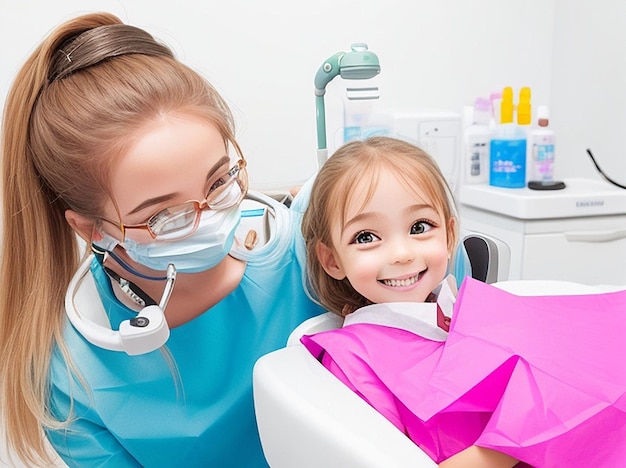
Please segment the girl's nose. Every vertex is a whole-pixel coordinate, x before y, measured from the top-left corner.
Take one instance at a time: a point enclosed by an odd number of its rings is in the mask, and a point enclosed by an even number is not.
[[[413,261],[415,257],[415,255],[409,243],[404,240],[399,240],[395,239],[390,247],[390,262],[395,264],[402,263],[409,263]]]

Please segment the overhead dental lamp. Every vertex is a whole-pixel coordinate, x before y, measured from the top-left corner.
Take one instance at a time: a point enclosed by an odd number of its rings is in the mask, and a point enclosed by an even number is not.
[[[338,75],[345,79],[368,79],[380,74],[379,60],[376,54],[368,50],[367,43],[352,43],[350,52],[338,52],[325,60],[316,73],[315,81],[317,140],[317,147],[318,167],[322,166],[327,158],[327,150],[326,127],[324,94],[327,84]]]

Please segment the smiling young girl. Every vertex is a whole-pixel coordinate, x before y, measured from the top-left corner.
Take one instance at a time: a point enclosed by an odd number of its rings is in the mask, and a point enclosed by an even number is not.
[[[304,216],[302,227],[307,249],[307,263],[311,290],[327,309],[345,317],[368,305],[395,302],[425,302],[444,279],[455,251],[458,237],[455,209],[449,186],[434,160],[419,148],[401,140],[385,137],[375,137],[367,140],[348,143],[337,151],[322,167],[312,187],[309,204]],[[505,455],[483,448],[471,447],[448,462],[453,466],[467,466],[470,462],[480,466],[513,466],[516,461]],[[358,387],[350,386],[399,427],[403,426],[402,418],[372,386]],[[324,343],[328,349],[334,349],[325,338],[332,340],[333,331],[319,336],[303,337],[303,342],[314,354],[320,351],[320,343]],[[344,372],[326,354],[324,364],[339,376]]]

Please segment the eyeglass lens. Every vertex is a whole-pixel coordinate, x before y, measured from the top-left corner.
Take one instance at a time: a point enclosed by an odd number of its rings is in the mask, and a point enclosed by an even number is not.
[[[151,217],[147,224],[155,238],[163,240],[183,237],[194,231],[203,208],[207,207],[214,210],[222,210],[232,207],[241,200],[243,190],[239,183],[240,168],[237,164],[221,178],[212,185],[212,189],[203,202],[193,201],[163,210]]]

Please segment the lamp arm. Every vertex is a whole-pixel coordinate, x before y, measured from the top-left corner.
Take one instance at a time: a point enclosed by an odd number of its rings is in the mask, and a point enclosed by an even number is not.
[[[324,95],[326,86],[332,79],[339,75],[340,70],[339,61],[345,54],[345,52],[341,51],[336,53],[324,61],[324,62],[317,71],[314,81],[315,85],[315,95]]]
[[[327,147],[326,131],[325,108],[324,95],[316,95],[315,99],[316,105],[316,113],[317,135],[317,145],[318,149],[326,149]]]
[[[314,80],[315,88],[316,110],[317,139],[318,153],[318,168],[325,162],[327,155],[327,144],[326,131],[325,108],[324,96],[326,91],[327,84],[340,74],[340,67],[339,63],[341,58],[345,55],[345,52],[340,51],[325,60],[323,64],[319,67]]]

